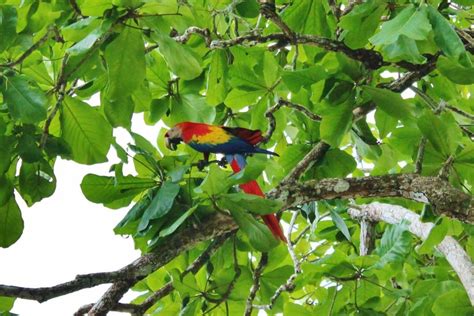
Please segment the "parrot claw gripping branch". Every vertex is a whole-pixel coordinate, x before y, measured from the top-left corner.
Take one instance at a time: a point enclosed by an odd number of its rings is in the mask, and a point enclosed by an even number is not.
[[[204,160],[197,162],[197,167],[201,170],[207,165],[212,162],[216,162],[221,166],[225,166],[227,162],[231,167],[234,173],[239,172],[244,169],[247,163],[245,156],[258,153],[278,156],[278,154],[258,147],[258,145],[263,139],[261,131],[237,127],[236,128],[230,127],[211,125],[203,123],[187,122],[183,122],[177,124],[165,133],[165,145],[172,150],[176,150],[179,143],[183,142],[204,155]],[[278,220],[274,214],[268,214],[262,216],[263,221],[268,227],[276,239],[287,242]],[[265,197],[263,192],[255,180],[252,180],[239,186],[245,193]],[[209,155],[212,153],[218,153],[226,156],[220,161],[209,161]]]

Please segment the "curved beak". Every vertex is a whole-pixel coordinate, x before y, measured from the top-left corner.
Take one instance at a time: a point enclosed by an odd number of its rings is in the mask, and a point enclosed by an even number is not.
[[[181,139],[179,138],[169,138],[171,137],[167,134],[165,134],[165,145],[168,149],[173,151],[177,150],[177,146],[181,141]]]

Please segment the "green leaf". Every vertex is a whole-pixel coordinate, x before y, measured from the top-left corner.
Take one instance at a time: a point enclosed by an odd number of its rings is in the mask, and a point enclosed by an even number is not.
[[[107,71],[108,81],[106,89],[106,94],[109,101],[118,101],[127,97],[141,85],[145,77],[145,53],[144,44],[141,31],[131,27],[125,27],[116,39],[109,44],[105,50],[105,59],[107,66]]]
[[[447,315],[466,315],[466,316],[474,314],[474,309],[471,305],[469,299],[464,290],[457,289],[453,289],[439,296],[435,301],[432,307],[432,310],[436,316]]]
[[[2,5],[0,8],[0,53],[6,50],[14,43],[16,35],[17,13],[16,9],[12,6],[8,5]]]
[[[284,70],[281,76],[283,81],[290,91],[294,93],[298,93],[302,87],[309,89],[312,85],[321,80],[325,79],[329,76],[324,67],[319,65],[315,65],[311,67],[293,71],[288,70]]]
[[[13,308],[16,298],[14,297],[4,297],[0,296],[0,312],[5,312],[9,311]],[[5,315],[8,316],[8,313]]]
[[[456,33],[453,27],[446,18],[441,15],[436,9],[429,5],[427,8],[429,20],[432,25],[434,32],[434,38],[436,43],[443,53],[450,57],[455,61],[460,61],[461,56],[465,55],[466,51],[463,44],[461,40]],[[464,66],[470,66],[470,61],[469,63]]]
[[[176,41],[167,36],[160,33],[153,38],[159,43],[159,50],[165,59],[171,71],[184,80],[190,80],[196,78],[201,74],[202,70],[201,66],[202,62],[200,57],[191,49],[185,45],[177,43]]]
[[[225,99],[225,104],[232,109],[236,111],[240,110],[246,106],[254,104],[257,102],[258,98],[262,97],[266,92],[263,90],[244,90],[237,88],[233,88],[230,92]]]
[[[131,97],[130,96],[120,99],[112,101],[105,95],[101,95],[101,106],[103,107],[105,115],[107,119],[113,127],[118,127],[120,126],[130,130],[131,126],[131,122],[134,111],[135,106]]]
[[[98,111],[87,104],[75,98],[70,97],[66,97],[63,103],[61,118],[62,136],[71,148],[72,156],[73,160],[79,163],[86,164],[93,164],[107,161],[106,155],[113,140],[112,133],[112,127]]]
[[[30,83],[27,77],[22,75],[17,75],[19,76],[7,77],[2,85],[2,91],[5,103],[7,103],[11,116],[15,119],[19,120],[24,123],[35,123],[46,119],[46,110],[48,101],[42,91],[35,85]]]
[[[204,179],[200,186],[194,190],[198,193],[205,193],[210,196],[212,196],[227,192],[231,185],[230,181],[229,174],[219,167],[213,164],[209,168],[208,174]]]
[[[22,234],[23,230],[23,221],[20,210],[13,196],[7,203],[0,207],[0,247],[7,248],[16,242]]]
[[[295,1],[282,13],[282,18],[294,32],[305,34],[314,34],[329,37],[332,33],[331,27],[332,29],[334,26],[334,18],[327,15],[325,8],[322,2],[318,1]]]
[[[144,231],[148,226],[151,220],[160,218],[166,215],[170,211],[175,199],[178,194],[180,190],[179,184],[169,181],[165,181],[159,189],[155,196],[152,200],[149,206],[145,211],[141,219],[138,229],[140,231]]]
[[[411,235],[407,229],[406,223],[401,223],[394,225],[390,225],[385,231],[382,237],[380,244],[375,251],[376,254],[380,256],[380,260],[378,262],[374,267],[380,268],[384,267],[387,263],[401,263],[410,252],[412,250],[411,245]]]
[[[166,237],[166,236],[170,235],[176,231],[187,218],[193,214],[196,209],[197,209],[198,205],[196,205],[191,208],[184,213],[175,221],[169,226],[165,228],[160,230],[159,237],[160,238]]]
[[[434,114],[430,111],[426,111],[419,119],[417,123],[420,129],[424,136],[428,139],[435,149],[446,157],[453,153],[457,147],[457,143],[452,139],[450,139],[450,134],[448,130],[448,127],[442,119]]]
[[[381,1],[375,0],[369,0],[367,2],[357,5],[351,10],[349,14],[343,16],[339,23],[340,27],[345,30],[342,35],[346,45],[353,49],[362,48],[367,44],[369,38],[376,30],[380,22],[380,18],[386,9]]]
[[[412,106],[397,93],[395,93],[386,89],[381,89],[368,86],[364,86],[363,91],[369,94],[379,109],[383,111],[387,114],[395,118],[400,119],[408,119],[413,116],[412,111]]]
[[[375,123],[379,132],[379,136],[381,140],[382,139],[385,138],[388,134],[396,129],[398,123],[398,119],[392,117],[382,110],[378,108],[375,112]]]
[[[355,159],[348,153],[337,148],[333,148],[328,150],[324,156],[321,162],[317,164],[316,168],[316,172],[319,178],[345,177],[355,170],[357,166]]]
[[[0,135],[0,147],[2,151],[2,153],[0,156],[0,174],[2,174],[6,172],[9,168],[11,163],[12,155],[16,141],[16,138],[13,136],[6,136]]]
[[[10,199],[13,195],[13,191],[14,189],[13,184],[10,180],[10,179],[5,176],[7,175],[0,175],[0,206],[2,206],[6,204]]]
[[[104,11],[113,7],[112,2],[113,1],[107,0],[84,0],[80,6],[81,12],[86,16],[102,16],[104,13]]]
[[[217,105],[223,102],[226,96],[228,88],[227,85],[227,56],[225,50],[215,50],[212,54],[211,61],[208,73],[206,98],[207,102],[211,105]]]
[[[440,56],[437,61],[437,69],[442,75],[446,77],[453,82],[458,84],[465,85],[474,84],[474,67],[466,67],[450,59],[443,56]]]
[[[351,242],[351,235],[346,224],[340,215],[332,208],[329,210],[332,220],[336,226],[343,234],[348,241]]]
[[[156,182],[151,179],[148,179],[131,176],[124,176],[119,179],[112,177],[100,176],[92,174],[87,174],[83,179],[81,183],[81,188],[84,195],[89,201],[96,203],[108,204],[117,201],[125,201],[126,204],[130,203],[133,198],[140,193],[152,187],[156,186]]]
[[[394,43],[401,35],[405,35],[408,38],[415,40],[425,40],[431,30],[431,26],[427,16],[427,12],[425,7],[416,8],[411,4],[404,9],[393,19],[382,24],[382,29],[368,40],[375,45],[388,45]]]
[[[448,221],[445,219],[441,219],[431,230],[427,238],[423,242],[417,250],[418,254],[428,254],[433,252],[434,247],[438,245],[444,238],[447,234],[448,230]]]
[[[218,204],[223,208],[229,210],[240,228],[249,239],[251,245],[257,250],[262,252],[266,252],[278,245],[278,241],[266,226],[255,219],[252,215],[247,212],[245,207],[240,203],[227,199],[219,199]]]
[[[19,180],[19,191],[22,197],[26,202],[30,206],[44,198],[51,196],[54,192],[56,188],[56,178],[53,170],[47,161],[42,161],[34,163],[28,163],[23,161],[20,169]]]
[[[180,96],[172,97],[171,100],[170,117],[163,117],[163,121],[169,126],[173,126],[178,123],[183,121],[202,122],[206,122],[208,123],[213,121],[215,117],[216,113],[216,108],[208,105],[205,101],[205,97],[199,95],[193,94],[185,94]]]
[[[420,54],[415,40],[411,39],[404,35],[400,35],[396,42],[390,44],[384,47],[383,51],[388,60],[396,61],[400,61],[404,60],[412,63],[419,64],[426,62],[426,58]]]
[[[330,145],[334,147],[338,147],[342,140],[344,136],[350,128],[352,120],[352,106],[351,102],[345,102],[336,106],[332,107],[325,112],[328,114],[322,114],[322,119],[320,127],[320,132],[321,138],[325,141]]]
[[[151,201],[148,193],[144,198],[140,199],[127,213],[123,219],[115,226],[114,231],[117,234],[124,235],[128,234],[131,235],[135,233],[138,225],[137,221],[141,218],[144,212],[149,206]]]
[[[243,193],[230,193],[221,195],[219,199],[229,200],[233,203],[239,204],[250,213],[261,215],[272,214],[278,212],[281,208],[283,206],[281,201],[275,200],[271,200],[255,195]]]

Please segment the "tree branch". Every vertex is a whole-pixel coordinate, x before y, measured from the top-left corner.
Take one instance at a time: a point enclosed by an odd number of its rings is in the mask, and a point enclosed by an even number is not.
[[[419,215],[401,206],[374,202],[366,205],[359,205],[348,210],[350,216],[356,219],[363,218],[367,218],[373,221],[381,221],[392,224],[397,224],[404,220],[410,221],[409,227],[409,231],[423,240],[426,240],[434,224],[421,222]],[[474,305],[474,267],[468,255],[454,238],[447,236],[436,247],[445,257],[457,274],[465,288],[472,304]]]
[[[250,316],[252,312],[253,306],[253,302],[256,296],[256,294],[260,287],[260,278],[268,262],[268,253],[262,253],[261,256],[260,260],[257,266],[254,271],[253,276],[253,283],[248,297],[246,301],[246,307],[244,313],[245,316]]]

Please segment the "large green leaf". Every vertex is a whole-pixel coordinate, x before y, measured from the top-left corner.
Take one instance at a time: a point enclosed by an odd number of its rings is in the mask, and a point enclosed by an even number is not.
[[[470,303],[469,299],[464,290],[457,289],[453,289],[439,296],[434,303],[432,307],[432,310],[436,316],[447,315],[451,314],[454,315],[464,315],[466,316],[474,314],[474,309]]]
[[[16,10],[13,6],[7,5],[2,5],[0,8],[0,52],[2,52],[9,48],[10,45],[14,42],[16,34],[17,14]]]
[[[342,17],[338,25],[345,30],[342,34],[344,39],[345,44],[354,49],[363,47],[366,45],[369,38],[376,30],[380,22],[380,18],[386,9],[384,4],[378,0],[371,0],[358,5],[353,8],[350,13]]]
[[[153,38],[159,43],[159,51],[164,57],[171,71],[184,80],[190,80],[199,76],[202,71],[201,64],[202,62],[200,56],[195,53],[195,52],[185,45],[177,43],[176,41],[167,36],[162,34],[158,34]]]
[[[331,208],[330,211],[330,213],[332,220],[336,226],[338,228],[348,241],[351,241],[351,235],[346,224],[342,218],[335,210]]]
[[[322,119],[320,127],[320,132],[321,138],[325,141],[330,145],[335,147],[339,146],[339,145],[343,138],[350,128],[352,120],[352,106],[351,102],[346,102],[330,108],[322,115]]]
[[[456,136],[451,133],[456,130],[457,126],[453,126],[448,125],[449,119],[444,113],[441,118],[435,115],[430,111],[425,111],[425,113],[419,118],[418,122],[418,126],[423,134],[431,143],[435,149],[446,157],[453,153],[457,147]]]
[[[2,89],[4,100],[8,105],[9,110],[12,117],[24,123],[35,123],[44,120],[46,117],[46,110],[48,101],[43,92],[35,85],[30,82],[26,76],[18,75],[19,76],[8,77],[3,80]]]
[[[2,149],[2,153],[0,156],[0,174],[2,174],[6,172],[10,166],[10,165],[12,158],[11,156],[16,142],[16,138],[12,136],[6,136],[0,135],[0,148]]]
[[[13,195],[13,189],[14,189],[12,181],[5,175],[0,175],[0,206],[2,206],[6,204],[10,199]]]
[[[323,66],[318,65],[314,65],[313,67],[294,71],[286,70],[282,72],[282,79],[286,86],[294,93],[298,93],[302,87],[307,88],[319,81],[327,78],[328,75]]]
[[[19,191],[22,197],[27,203],[30,206],[44,198],[51,196],[54,192],[56,188],[56,178],[53,170],[49,163],[45,161],[30,163],[23,161],[20,169],[19,182]]]
[[[231,193],[227,194],[224,194],[219,197],[219,199],[229,200],[233,203],[239,204],[248,211],[255,214],[262,215],[275,213],[280,210],[282,206],[282,202],[275,200],[271,200],[255,195],[243,193]]]
[[[120,100],[128,96],[141,85],[145,77],[145,50],[141,32],[135,28],[129,27],[125,27],[115,40],[110,43],[107,47],[104,54],[107,67],[108,82],[106,90],[109,101],[115,101]]]
[[[262,252],[266,252],[278,245],[278,241],[266,226],[255,219],[254,216],[247,212],[246,206],[241,203],[228,199],[220,199],[218,203],[220,207],[229,210],[240,228],[249,239],[251,245],[257,250]]]
[[[131,176],[125,176],[118,179],[114,177],[100,176],[92,174],[88,174],[83,179],[81,183],[81,188],[84,195],[90,202],[108,204],[117,201],[128,201],[127,205],[135,196],[144,191],[157,185],[152,179],[148,179]]]
[[[209,168],[207,176],[204,179],[200,186],[194,190],[198,193],[204,193],[207,195],[212,196],[227,192],[227,191],[231,185],[230,177],[229,179],[230,174],[226,172],[218,166],[213,164]]]
[[[439,72],[453,82],[458,84],[465,85],[474,84],[474,67],[470,66],[471,67],[466,67],[450,59],[443,56],[439,56],[437,63],[437,68]]]
[[[401,97],[400,94],[391,91],[386,89],[381,89],[368,86],[363,87],[364,92],[368,93],[376,104],[378,108],[386,113],[391,116],[398,119],[406,119],[412,117],[412,105]]]
[[[462,61],[466,63],[464,66],[470,66],[471,64],[468,58],[469,57],[460,59],[460,58],[467,53],[461,40],[456,33],[453,27],[446,18],[441,15],[436,9],[429,5],[427,10],[430,23],[431,23],[434,31],[434,38],[436,43],[443,53],[457,61]]]
[[[295,1],[286,9],[282,15],[283,19],[294,32],[306,34],[314,34],[324,36],[331,36],[331,30],[334,26],[334,18],[327,15],[323,3],[319,1]]]
[[[217,50],[212,53],[211,62],[208,73],[206,98],[207,102],[211,105],[217,105],[223,102],[226,96],[228,87],[227,86],[227,58],[226,54],[224,50]]]
[[[165,181],[162,185],[158,191],[148,207],[145,211],[142,217],[139,225],[137,230],[141,231],[145,230],[148,226],[151,220],[160,218],[166,215],[170,211],[175,199],[178,194],[180,190],[179,184],[169,181]]]
[[[196,205],[191,208],[185,212],[175,221],[169,226],[160,230],[160,232],[158,236],[160,238],[165,237],[175,232],[189,216],[191,216],[197,208],[198,206]]]
[[[21,235],[23,231],[23,221],[20,210],[13,196],[11,199],[7,203],[0,207],[0,247],[7,248],[13,244],[18,240]]]
[[[374,267],[381,268],[390,263],[401,263],[410,252],[412,250],[411,245],[411,240],[412,240],[410,232],[407,230],[406,223],[402,223],[394,225],[390,225],[385,231],[382,237],[380,244],[375,251],[376,254],[380,256],[380,259]]]
[[[170,117],[163,117],[163,121],[169,126],[173,126],[178,123],[183,121],[202,122],[206,122],[208,123],[213,121],[215,117],[216,113],[215,107],[207,105],[205,97],[199,95],[193,94],[182,94],[184,95],[176,96],[171,98]]]
[[[427,16],[427,12],[425,7],[416,8],[410,4],[404,9],[393,19],[387,22],[383,23],[380,31],[368,40],[375,45],[388,45],[394,43],[402,35],[414,40],[425,40],[431,30],[431,26]]]
[[[444,219],[441,219],[431,230],[427,238],[423,242],[417,250],[418,253],[423,254],[427,254],[431,253],[434,249],[436,245],[437,245],[443,240],[446,235],[448,231],[448,221]]]
[[[73,160],[79,163],[88,164],[92,164],[107,161],[106,155],[113,140],[111,126],[99,112],[85,103],[76,98],[66,97],[63,103],[63,108],[61,114],[61,120],[62,136],[71,148],[72,156]]]

